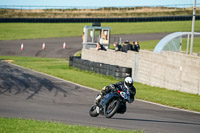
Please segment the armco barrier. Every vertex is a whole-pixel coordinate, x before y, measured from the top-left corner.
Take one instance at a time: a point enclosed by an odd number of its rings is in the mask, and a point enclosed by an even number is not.
[[[98,62],[94,62],[86,60],[84,60],[79,57],[74,56],[70,56],[69,61],[69,66],[72,66],[76,68],[79,68],[80,70],[93,71],[93,72],[105,75],[109,75],[114,77],[118,79],[124,78],[128,76],[132,76],[132,69],[127,67],[122,67],[115,65],[106,64]]]
[[[170,16],[152,17],[143,17],[125,18],[0,18],[0,23],[13,23],[11,22],[19,23],[23,22],[24,23],[77,23],[100,22],[146,22],[163,21],[185,21],[192,20],[192,15],[190,16]],[[196,20],[200,20],[200,15],[196,15]]]

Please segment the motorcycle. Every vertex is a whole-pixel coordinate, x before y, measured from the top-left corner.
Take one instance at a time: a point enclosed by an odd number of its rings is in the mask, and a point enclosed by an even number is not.
[[[126,112],[126,102],[130,100],[130,94],[128,89],[124,90],[122,90],[118,88],[114,89],[112,89],[110,93],[107,94],[99,100],[98,104],[95,99],[94,105],[90,108],[89,113],[91,117],[97,117],[100,113],[100,115],[104,115],[106,118],[110,118],[116,114],[117,113],[118,113],[122,114]]]

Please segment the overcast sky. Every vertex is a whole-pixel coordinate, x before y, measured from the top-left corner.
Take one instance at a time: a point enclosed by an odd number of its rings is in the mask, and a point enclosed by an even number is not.
[[[0,5],[20,5],[45,6],[148,6],[148,5],[150,6],[155,5],[153,6],[160,5],[167,5],[184,4],[193,4],[193,1],[195,0],[0,0]],[[200,0],[197,0],[197,3],[200,4]]]

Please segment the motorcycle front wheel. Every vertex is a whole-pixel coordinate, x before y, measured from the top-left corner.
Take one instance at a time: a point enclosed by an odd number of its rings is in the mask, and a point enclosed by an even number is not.
[[[105,108],[104,113],[105,117],[107,118],[111,118],[118,110],[120,106],[120,101],[116,99],[112,99],[114,100],[110,100],[112,101],[108,103]]]
[[[98,106],[94,105],[93,105],[89,111],[90,116],[92,117],[96,117],[100,114],[97,113],[96,107]]]

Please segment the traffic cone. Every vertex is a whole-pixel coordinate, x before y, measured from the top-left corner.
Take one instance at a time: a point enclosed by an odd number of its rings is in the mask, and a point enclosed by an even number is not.
[[[23,42],[21,45],[21,50],[25,49],[24,48]]]
[[[43,41],[42,48],[44,51],[45,47],[46,49],[45,44]]]
[[[66,42],[64,42],[63,45],[63,49],[66,49]]]

